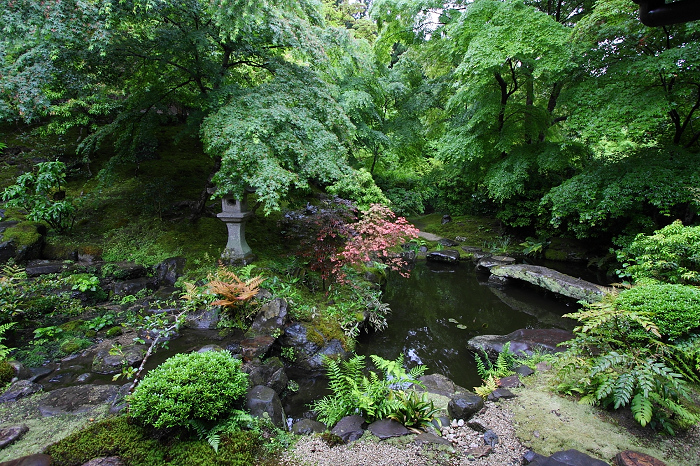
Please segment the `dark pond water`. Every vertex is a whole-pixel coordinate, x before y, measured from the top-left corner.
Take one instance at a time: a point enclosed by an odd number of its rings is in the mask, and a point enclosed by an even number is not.
[[[428,366],[428,373],[440,373],[450,378],[458,384],[467,388],[480,385],[473,356],[467,348],[467,341],[474,336],[486,334],[506,334],[520,328],[573,328],[574,321],[560,317],[577,309],[578,305],[570,300],[561,299],[526,285],[498,289],[486,284],[487,276],[475,273],[472,263],[464,263],[457,266],[435,265],[419,261],[407,280],[397,274],[390,276],[383,299],[389,303],[393,312],[388,318],[389,326],[384,332],[361,336],[357,350],[361,354],[376,354],[387,359],[394,359],[400,354],[404,354],[406,361]]]

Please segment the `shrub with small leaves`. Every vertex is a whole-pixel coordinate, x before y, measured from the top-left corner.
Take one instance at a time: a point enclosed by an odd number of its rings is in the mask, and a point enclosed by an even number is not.
[[[235,358],[228,352],[209,351],[204,353],[179,354],[170,358],[146,375],[129,398],[129,410],[131,416],[143,423],[158,428],[189,427],[192,421],[215,421],[225,418],[234,408],[247,391],[247,374],[241,371],[241,361]]]

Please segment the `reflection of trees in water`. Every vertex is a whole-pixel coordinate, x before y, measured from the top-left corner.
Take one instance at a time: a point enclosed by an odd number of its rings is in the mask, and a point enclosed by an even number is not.
[[[507,290],[502,291],[480,284],[475,273],[467,263],[455,268],[437,266],[433,271],[424,263],[419,263],[413,270],[410,278],[406,279],[394,274],[389,277],[384,298],[391,306],[393,312],[389,317],[389,328],[383,332],[365,336],[361,340],[357,351],[363,354],[377,354],[387,359],[395,359],[401,352],[411,361],[428,365],[430,373],[442,373],[468,388],[479,381],[472,356],[466,347],[467,340],[477,335],[488,334],[506,334],[519,328],[543,326],[548,327],[555,326],[560,314],[571,311],[563,303],[542,296],[531,290],[514,290],[516,297]]]

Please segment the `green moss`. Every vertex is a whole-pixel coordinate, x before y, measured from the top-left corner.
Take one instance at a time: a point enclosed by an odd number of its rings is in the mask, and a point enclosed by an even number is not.
[[[77,319],[79,320],[74,320],[66,322],[61,325],[60,326],[61,329],[67,332],[74,332],[82,330],[85,324],[84,320]]]
[[[71,338],[63,341],[60,345],[59,349],[61,354],[65,355],[69,355],[80,351],[91,346],[92,342],[89,340],[82,338]]]
[[[123,330],[121,326],[116,326],[111,328],[106,331],[106,336],[109,338],[113,338],[117,336],[119,336],[123,334]]]
[[[460,216],[453,216],[452,221],[442,225],[442,214],[438,213],[434,213],[429,215],[409,218],[412,223],[422,231],[428,232],[443,237],[451,239],[458,237],[466,238],[465,243],[469,245],[480,245],[500,235],[501,231],[500,223],[497,219],[486,217],[464,215]]]
[[[9,363],[9,362],[5,360],[0,362],[0,389],[6,385],[11,381],[15,374],[14,369]]]
[[[24,221],[5,230],[4,235],[4,240],[9,241],[9,240],[14,241],[18,247],[32,245],[36,243],[41,239],[41,235],[38,230],[41,225],[36,222]]]
[[[347,337],[338,322],[329,317],[324,315],[320,315],[313,321],[313,325],[307,326],[307,339],[312,342],[320,346],[324,346],[328,342],[334,339],[338,340],[342,345],[344,349],[349,350],[351,345]]]
[[[147,429],[129,422],[125,415],[114,418],[110,418],[93,425],[86,429],[75,433],[47,448],[46,453],[50,455],[57,466],[78,466],[96,457],[119,456],[126,465],[155,466],[167,464],[172,466],[239,465],[256,464],[257,457],[260,453],[260,439],[256,434],[249,432],[238,432],[222,436],[218,454],[204,441],[183,439],[177,440],[170,434],[165,442],[151,438]]]

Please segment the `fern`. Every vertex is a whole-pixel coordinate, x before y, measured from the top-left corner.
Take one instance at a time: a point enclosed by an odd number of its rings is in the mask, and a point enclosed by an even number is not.
[[[482,385],[478,387],[474,387],[475,393],[485,399],[487,398],[489,394],[496,390],[498,387],[499,380],[493,376],[489,376],[488,378],[484,380]]]
[[[485,350],[483,358],[478,355],[475,355],[478,375],[484,380],[492,377],[499,378],[506,377],[513,374],[512,369],[516,361],[516,357],[510,350],[510,342],[506,342],[494,363],[491,362]]]
[[[15,322],[11,322],[0,325],[0,361],[5,360],[10,353],[15,348],[9,348],[5,345],[1,343],[6,339],[4,333],[13,326],[15,325]]]
[[[641,393],[637,393],[632,400],[631,408],[634,418],[640,425],[644,427],[652,420],[653,410],[653,406],[651,401],[648,396]]]

